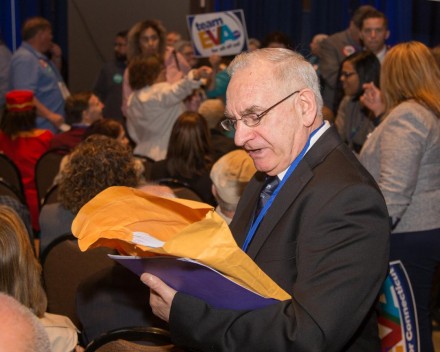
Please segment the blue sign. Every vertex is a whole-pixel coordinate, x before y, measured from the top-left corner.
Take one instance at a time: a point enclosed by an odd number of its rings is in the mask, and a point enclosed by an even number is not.
[[[223,56],[234,55],[238,54],[247,49],[248,43],[244,14],[242,10],[221,12],[193,15],[187,16],[187,20],[190,34],[194,48],[196,57],[208,57],[215,54]]]
[[[407,274],[401,261],[394,261],[390,263],[390,271],[383,285],[380,298],[378,322],[379,322],[379,332],[381,339],[382,351],[397,352],[419,352],[420,350],[418,331],[418,324],[413,291]]]

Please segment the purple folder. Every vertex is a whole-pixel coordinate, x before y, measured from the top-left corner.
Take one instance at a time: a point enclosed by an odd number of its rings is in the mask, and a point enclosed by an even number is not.
[[[171,287],[178,291],[198,298],[215,308],[241,310],[251,310],[261,308],[278,302],[280,301],[270,298],[265,298],[254,292],[237,284],[217,271],[205,265],[190,259],[164,256],[148,257],[137,257],[129,256],[109,255],[109,257],[123,265],[135,273],[140,276],[144,272],[150,273],[160,278]]]

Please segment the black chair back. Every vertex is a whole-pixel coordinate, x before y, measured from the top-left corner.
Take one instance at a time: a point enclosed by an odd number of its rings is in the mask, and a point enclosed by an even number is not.
[[[35,166],[35,181],[40,208],[42,206],[44,198],[46,194],[51,188],[56,175],[58,174],[60,166],[62,159],[65,155],[69,153],[69,150],[62,148],[58,148],[49,150],[40,157],[37,162]]]
[[[110,331],[104,334],[90,343],[84,352],[104,352],[119,351],[123,352],[148,351],[152,352],[167,351],[182,351],[172,345],[170,335],[168,331],[159,328],[151,327],[131,327],[127,328]]]
[[[11,208],[19,215],[23,222],[27,230],[32,248],[35,250],[33,229],[32,229],[30,213],[25,201],[22,197],[16,190],[4,181],[0,179],[0,204],[5,205]]]
[[[41,207],[42,207],[47,204],[57,203],[58,201],[58,190],[59,186],[55,184],[53,185],[52,185],[46,193],[41,201]]]
[[[80,328],[80,323],[76,313],[75,297],[78,286],[82,280],[102,269],[115,264],[106,254],[115,252],[108,248],[96,248],[83,252],[79,249],[76,238],[71,234],[67,234],[58,238],[48,246],[41,256],[43,272],[43,280],[48,300],[48,312],[68,316],[77,327]]]
[[[203,202],[202,198],[190,185],[183,181],[177,179],[171,178],[165,178],[157,180],[157,184],[170,187],[173,191],[177,198],[187,199],[196,201]]]
[[[22,198],[21,202],[25,201],[24,189],[22,182],[21,174],[18,168],[12,160],[4,154],[0,152],[0,178],[6,183]]]
[[[26,203],[22,195],[13,187],[2,179],[0,179],[0,195],[7,196],[8,196],[12,198],[25,205],[26,205]]]

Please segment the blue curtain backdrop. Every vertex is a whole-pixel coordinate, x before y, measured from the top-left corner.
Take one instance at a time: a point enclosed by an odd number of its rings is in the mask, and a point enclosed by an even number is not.
[[[332,33],[342,30],[347,27],[351,14],[359,5],[370,4],[384,12],[388,18],[391,36],[388,42],[392,45],[399,42],[411,40],[419,40],[429,46],[434,46],[440,44],[440,2],[425,0],[282,0],[212,0],[215,11],[222,11],[236,9],[244,9],[249,37],[263,39],[266,34],[272,31],[278,30],[287,33],[297,49],[302,52],[307,51],[311,37],[317,33]],[[33,16],[42,16],[46,18],[52,23],[54,31],[54,41],[58,43],[67,57],[67,0],[0,0],[0,35],[10,48],[13,49],[13,32],[12,27],[15,22],[17,40],[16,45],[20,45],[20,29],[24,19]],[[15,6],[15,17],[12,19],[11,10]]]
[[[352,12],[360,5],[370,4],[385,13],[389,21],[389,26],[391,33],[388,43],[392,45],[402,41],[419,40],[429,46],[434,46],[440,44],[440,2],[425,0],[341,0],[337,1],[331,0],[249,0],[215,0],[215,11],[224,11],[234,9],[244,9],[249,37],[261,39],[269,32],[275,30],[285,31],[297,45],[301,42],[300,51],[307,47],[313,34],[326,33],[330,34],[347,28]],[[308,3],[310,8],[303,10],[303,5]]]
[[[53,27],[54,42],[60,45],[66,58],[68,48],[67,45],[67,0],[0,0],[0,37],[8,46],[12,51],[14,46],[19,47],[21,43],[21,27],[25,19],[34,16],[40,16],[44,17],[50,21]],[[16,37],[13,36],[15,23],[15,29]]]

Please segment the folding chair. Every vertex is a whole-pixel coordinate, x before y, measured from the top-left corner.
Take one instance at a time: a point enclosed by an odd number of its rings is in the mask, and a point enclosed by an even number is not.
[[[0,178],[10,186],[14,191],[14,192],[18,194],[22,202],[25,201],[24,189],[22,182],[21,174],[18,168],[12,160],[4,154],[0,152]]]
[[[85,350],[87,352],[106,352],[119,351],[123,352],[150,351],[150,352],[181,351],[172,345],[169,332],[165,330],[153,327],[131,327],[112,331],[111,331],[104,334],[90,343]]]
[[[116,253],[112,250],[104,247],[92,249],[82,253],[78,246],[76,238],[72,234],[67,234],[58,238],[48,246],[42,254],[41,259],[43,271],[43,278],[48,300],[48,312],[68,316],[77,327],[81,326],[76,314],[75,298],[78,285],[84,279],[102,269],[115,264],[107,255],[109,253]]]
[[[167,186],[171,188],[178,199],[179,198],[193,200],[203,202],[202,197],[189,185],[185,182],[177,179],[171,178],[163,178],[156,181],[160,185]]]
[[[14,199],[22,204],[26,205],[26,203],[21,194],[18,193],[17,190],[8,183],[3,179],[0,178],[0,195],[7,196],[8,196]]]
[[[42,199],[40,205],[41,203],[41,209],[44,205],[49,204],[50,204],[58,202],[58,185],[55,184],[51,186]]]
[[[35,181],[40,208],[46,194],[50,189],[53,184],[55,177],[58,173],[62,158],[69,153],[69,150],[62,148],[58,148],[49,150],[40,157],[35,166]]]

